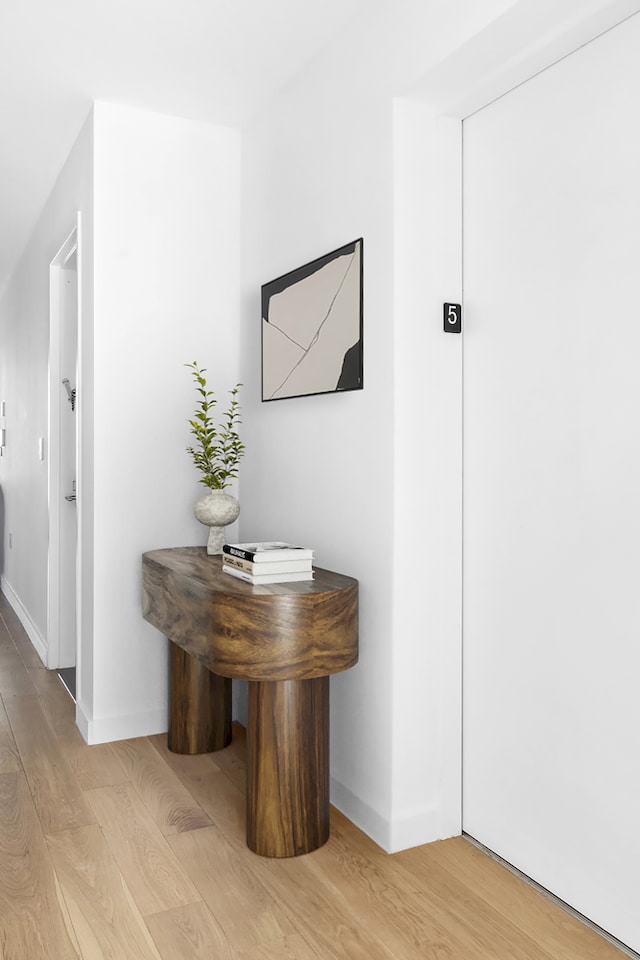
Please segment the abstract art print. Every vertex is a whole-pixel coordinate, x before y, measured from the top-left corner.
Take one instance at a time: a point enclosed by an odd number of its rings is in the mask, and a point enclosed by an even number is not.
[[[363,389],[363,239],[360,238],[333,251],[262,286],[262,400],[266,401],[319,394]]]

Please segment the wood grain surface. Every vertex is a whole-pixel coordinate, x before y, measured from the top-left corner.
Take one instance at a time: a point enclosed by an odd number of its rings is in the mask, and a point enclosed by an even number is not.
[[[138,738],[113,744],[113,748],[120,761],[126,777],[134,786],[137,793],[161,832],[166,836],[176,833],[194,830],[210,825],[211,820],[163,759],[147,738]]]
[[[50,727],[55,730],[57,742],[61,752],[72,771],[78,785],[82,791],[95,787],[112,785],[128,779],[116,755],[112,743],[94,744],[89,751],[76,724],[74,714],[69,714],[69,695],[55,671],[42,669],[30,673],[44,712]]]
[[[231,689],[222,678],[249,679],[249,725],[250,761],[248,766],[247,841],[251,849],[264,856],[288,857],[310,852],[327,841],[329,825],[329,728],[328,687],[327,676],[352,666],[358,657],[358,583],[352,579],[316,567],[313,581],[255,587],[222,573],[222,558],[208,556],[204,548],[191,547],[152,551],[143,555],[143,615],[171,640],[171,678],[169,748],[178,753],[196,754],[224,748],[230,736]]]
[[[57,698],[42,666],[21,655],[29,646],[0,594],[0,618],[21,640],[15,649],[39,694],[0,696],[18,760],[25,769],[0,773],[0,957],[4,960],[352,960],[623,960],[625,955],[583,923],[460,837],[389,856],[336,810],[331,810],[331,836],[323,846],[306,856],[278,859],[256,856],[245,843],[244,738],[236,726],[231,746],[217,753],[189,756],[170,753],[162,735],[121,744],[112,755],[73,740],[73,701]],[[79,787],[85,803],[90,795],[100,823],[75,824],[58,810],[67,797],[77,798]],[[112,757],[107,777],[120,783],[88,788],[98,774],[100,758]],[[204,811],[212,825],[198,827],[197,807]],[[38,723],[49,728],[37,753]],[[39,712],[30,701],[41,699]],[[11,701],[29,701],[17,708]]]
[[[19,756],[18,750],[3,703],[0,701],[0,773],[16,772],[22,769],[22,765]]]
[[[238,856],[236,849],[228,843],[222,832],[216,827],[169,837],[169,843],[182,866],[192,878],[204,902],[213,910],[224,933],[239,952],[258,944],[280,939],[295,930],[288,910],[272,896],[271,891],[256,875],[247,856]],[[216,863],[216,869],[211,868],[212,863]]]
[[[319,679],[252,683],[248,686],[247,780],[247,845],[257,854],[268,857],[291,857],[310,852],[325,843],[329,835],[329,677]]]
[[[83,956],[100,958],[105,957],[126,957],[138,960],[161,960],[149,931],[119,870],[101,830],[97,825],[61,832],[47,838],[50,853],[79,943]]]
[[[221,557],[208,557],[205,548],[187,547],[147,552],[143,556],[143,616],[166,636],[220,676],[251,680],[310,679],[346,670],[358,661],[358,585],[357,580],[315,567],[315,580],[265,586],[253,586],[223,573]]]
[[[95,819],[83,795],[81,788],[68,763],[55,732],[49,723],[39,698],[31,695],[9,697],[3,700],[36,808],[45,833],[94,823]]]
[[[323,955],[314,950],[302,936],[296,934],[277,941],[272,942],[267,945],[259,945],[241,954],[238,960],[323,960]]]
[[[197,902],[147,917],[147,924],[156,944],[162,960],[235,960],[237,953],[231,946],[231,942],[215,919],[212,913],[203,902]]]
[[[75,960],[80,955],[74,944],[75,936],[68,928],[68,913],[58,890],[57,881],[47,850],[42,830],[25,777],[23,773],[0,774],[0,956],[5,960],[69,960]]]
[[[87,792],[87,796],[122,874],[142,914],[146,915],[199,900],[199,896],[189,878],[182,869],[173,854],[166,840],[152,819],[133,785],[128,782],[112,787],[98,788]]]
[[[35,694],[35,690],[31,679],[20,657],[15,649],[0,648],[0,694],[4,697]]]
[[[169,749],[175,753],[198,754],[220,750],[229,745],[231,738],[232,693],[231,679],[217,675],[176,644],[170,643],[170,679],[169,702],[170,706]]]

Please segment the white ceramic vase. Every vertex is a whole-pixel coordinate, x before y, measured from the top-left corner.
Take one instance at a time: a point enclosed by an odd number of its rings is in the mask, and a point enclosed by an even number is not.
[[[194,509],[194,513],[197,520],[210,528],[207,545],[207,554],[212,555],[220,555],[225,541],[225,527],[236,520],[240,511],[238,499],[222,490],[210,490],[207,494],[196,502]]]

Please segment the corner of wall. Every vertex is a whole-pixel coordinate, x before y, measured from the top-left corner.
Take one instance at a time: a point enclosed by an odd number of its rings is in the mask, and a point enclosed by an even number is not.
[[[330,779],[330,802],[354,824],[365,833],[387,852],[391,852],[391,824],[376,810],[357,796],[333,776]]]
[[[92,656],[82,657],[80,723],[90,744],[153,734],[166,731],[167,645],[143,618],[140,600],[141,554],[149,549],[203,542],[207,539],[190,506],[199,496],[198,476],[184,451],[189,438],[187,424],[193,402],[191,379],[182,364],[194,356],[204,361],[212,387],[221,390],[239,380],[240,166],[239,133],[231,128],[98,101],[95,105],[94,198],[94,312],[92,420],[94,499],[91,552],[87,551],[87,570],[92,579]],[[144,455],[140,447],[140,427],[130,411],[150,406],[154,409],[145,426]]]
[[[442,305],[444,301],[461,302],[461,121],[440,117],[430,106],[397,99],[394,103],[394,249],[395,389],[393,628],[394,642],[393,784],[388,848],[395,851],[460,833],[461,825],[461,568],[462,556],[461,504],[462,338],[443,334]],[[416,544],[424,545],[417,559]],[[412,730],[419,746],[406,733]]]
[[[426,803],[398,817],[386,818],[356,795],[335,778],[331,776],[330,787],[331,803],[354,824],[365,833],[386,852],[390,854],[443,839],[460,835],[460,824],[456,809],[448,810],[444,804],[436,802],[430,804]]]
[[[168,727],[168,709],[109,717],[92,718],[83,702],[77,702],[76,707],[76,723],[85,741],[90,745],[150,736],[167,732]]]

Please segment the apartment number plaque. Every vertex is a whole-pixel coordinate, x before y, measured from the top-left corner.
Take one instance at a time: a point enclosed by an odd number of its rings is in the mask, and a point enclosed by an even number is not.
[[[461,304],[451,303],[443,303],[443,319],[444,331],[451,333],[462,333],[462,308]]]

